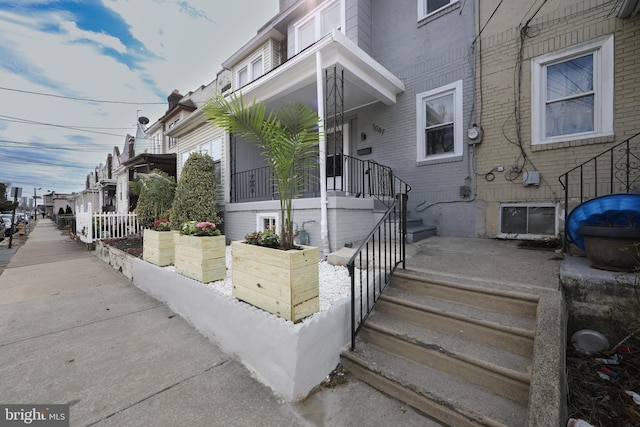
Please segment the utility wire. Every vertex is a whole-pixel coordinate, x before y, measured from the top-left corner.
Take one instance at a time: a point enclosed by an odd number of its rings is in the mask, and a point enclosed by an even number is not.
[[[4,115],[0,115],[0,119],[1,118],[6,121],[11,121],[19,123],[28,124],[33,124],[67,129],[85,132],[98,134],[110,136],[115,136],[124,138],[126,136],[121,134],[116,134],[91,130],[76,126],[70,126],[41,122],[9,116]]]
[[[130,102],[124,101],[102,100],[96,99],[75,97],[52,94],[39,92],[16,89],[4,87],[0,87],[0,90],[3,90],[21,93],[43,96],[73,100],[87,102],[99,103],[114,104],[137,105],[162,105],[167,104],[164,102]]]

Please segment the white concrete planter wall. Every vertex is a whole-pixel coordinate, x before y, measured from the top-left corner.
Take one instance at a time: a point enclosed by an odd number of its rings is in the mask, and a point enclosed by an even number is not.
[[[226,353],[234,355],[262,382],[287,401],[297,401],[302,399],[326,377],[338,364],[341,351],[350,344],[350,300],[346,298],[335,303],[328,309],[295,324],[223,294],[194,280],[177,274],[167,268],[158,267],[142,260],[130,257],[133,263],[133,280],[135,285],[165,303],[173,310],[187,320],[203,334],[216,342]]]

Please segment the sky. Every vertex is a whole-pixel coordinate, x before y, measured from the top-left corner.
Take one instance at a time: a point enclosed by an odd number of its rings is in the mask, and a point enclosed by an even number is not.
[[[155,122],[167,111],[167,96],[175,89],[185,94],[213,81],[223,62],[253,37],[259,28],[277,14],[279,0],[0,0],[0,182],[23,189],[23,196],[37,194],[78,192],[84,189],[86,177],[112,153],[115,145],[122,151],[126,134],[135,135],[137,117],[144,116]]]

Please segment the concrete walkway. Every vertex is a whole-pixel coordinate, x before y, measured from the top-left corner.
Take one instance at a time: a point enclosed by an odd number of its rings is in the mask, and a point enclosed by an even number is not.
[[[50,220],[40,220],[23,246],[19,248],[0,277],[0,404],[70,404],[70,426],[371,426],[375,425],[438,426],[398,402],[351,378],[343,385],[314,393],[303,402],[292,404],[282,402],[267,388],[253,378],[245,368],[158,301],[143,293],[124,277],[54,227]]]

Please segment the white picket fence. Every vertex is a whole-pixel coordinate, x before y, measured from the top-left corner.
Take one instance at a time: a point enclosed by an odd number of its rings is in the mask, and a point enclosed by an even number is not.
[[[136,214],[131,212],[127,213],[110,212],[106,213],[96,212],[92,212],[92,204],[88,203],[86,211],[80,206],[76,206],[76,237],[85,243],[93,243],[94,241],[113,238],[122,238],[130,235],[139,233],[141,230],[137,220]]]

